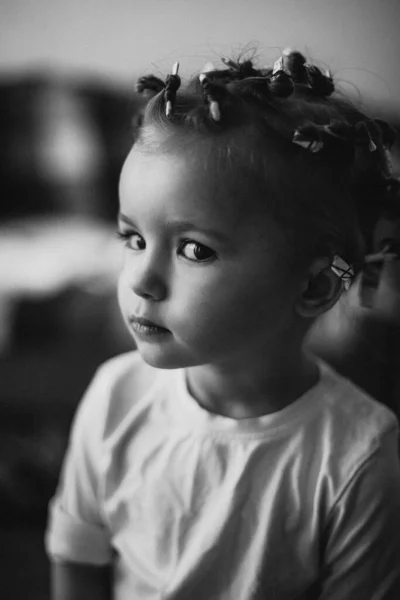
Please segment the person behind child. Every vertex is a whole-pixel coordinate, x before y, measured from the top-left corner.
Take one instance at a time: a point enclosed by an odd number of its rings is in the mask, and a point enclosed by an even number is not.
[[[390,173],[388,157],[393,138],[390,127],[365,115],[334,92],[332,76],[307,63],[301,54],[287,49],[272,68],[257,69],[252,62],[224,59],[222,68],[202,73],[181,92],[177,64],[164,83],[150,76],[139,81],[139,90],[152,90],[132,148],[121,173],[119,235],[125,247],[118,296],[124,319],[138,349],[113,358],[99,368],[77,411],[58,488],[51,502],[45,543],[52,565],[53,600],[156,600],[288,600],[316,598],[334,600],[394,600],[400,598],[400,469],[397,451],[398,423],[393,413],[302,348],[309,326],[337,302],[352,278],[363,275],[373,249],[372,232],[381,215],[399,218],[399,186]],[[377,256],[381,262],[396,257],[390,241]]]

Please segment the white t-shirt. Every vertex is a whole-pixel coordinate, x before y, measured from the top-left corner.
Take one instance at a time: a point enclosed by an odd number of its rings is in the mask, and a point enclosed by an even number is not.
[[[51,503],[46,538],[47,551],[52,559],[99,565],[114,563],[114,600],[287,600],[315,598],[315,584],[322,586],[319,598],[333,600],[398,600],[400,596],[400,471],[397,448],[398,425],[394,414],[320,362],[320,383],[292,404],[278,412],[255,418],[237,420],[207,412],[187,393],[184,370],[157,370],[145,364],[136,351],[111,359],[99,369],[77,412],[58,490]]]

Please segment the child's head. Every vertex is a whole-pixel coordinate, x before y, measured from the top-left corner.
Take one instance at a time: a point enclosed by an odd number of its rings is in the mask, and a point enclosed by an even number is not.
[[[299,53],[287,53],[275,69],[256,71],[250,62],[239,64],[228,61],[228,69],[207,73],[206,79],[193,81],[185,92],[175,95],[179,82],[175,75],[159,93],[153,77],[148,80],[155,94],[146,107],[136,140],[121,175],[121,212],[127,220],[121,220],[121,231],[128,247],[120,284],[120,301],[125,318],[132,328],[142,356],[157,367],[173,367],[227,361],[261,352],[296,352],[312,320],[333,305],[342,291],[342,279],[330,268],[335,256],[339,256],[356,272],[361,269],[365,254],[372,250],[372,233],[377,220],[392,201],[394,184],[387,170],[387,150],[393,141],[391,130],[382,123],[368,119],[346,101],[329,98],[334,89],[331,77],[308,65]],[[134,318],[144,318],[169,331],[140,326]]]

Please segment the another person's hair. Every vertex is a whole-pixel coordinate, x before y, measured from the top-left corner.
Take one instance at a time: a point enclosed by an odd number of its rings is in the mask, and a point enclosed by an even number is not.
[[[152,75],[140,78],[137,84],[137,92],[146,96],[148,103],[137,121],[135,143],[156,152],[183,150],[188,153],[203,149],[204,169],[222,170],[228,188],[230,183],[245,194],[265,197],[266,208],[274,219],[283,226],[292,246],[300,250],[297,255],[304,262],[316,257],[339,255],[350,267],[353,275],[368,271],[367,265],[375,262],[365,258],[378,251],[374,244],[374,231],[380,218],[400,220],[399,181],[392,176],[390,150],[396,139],[395,130],[382,120],[370,118],[336,92],[333,80],[329,72],[324,73],[316,66],[308,64],[302,54],[288,49],[272,68],[256,69],[250,60],[239,62],[223,58],[224,68],[210,71],[192,80],[182,92],[179,88],[181,82],[177,73],[168,76],[165,83]],[[376,263],[383,263],[386,255],[398,254],[398,244],[393,239],[378,255]]]

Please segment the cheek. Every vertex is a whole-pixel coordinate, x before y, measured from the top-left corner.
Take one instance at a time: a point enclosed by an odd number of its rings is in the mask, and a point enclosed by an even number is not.
[[[272,306],[275,296],[268,283],[249,277],[238,275],[234,277],[206,280],[187,279],[176,287],[174,291],[173,313],[175,322],[183,326],[187,323],[199,333],[206,330],[208,335],[212,332],[216,333],[229,329],[237,331],[243,329],[271,318],[271,314],[276,312]],[[276,304],[280,306],[280,302]]]
[[[177,333],[184,338],[188,338],[194,336],[210,335],[210,331],[218,325],[229,301],[229,296],[224,291],[223,286],[218,283],[217,279],[202,273],[197,269],[198,273],[186,271],[183,277],[177,277],[171,289],[170,301],[166,310],[172,326],[176,329]]]
[[[246,331],[268,328],[270,332],[281,327],[291,319],[291,314],[293,313],[294,297],[293,289],[280,276],[260,270],[256,275],[251,273],[245,274],[242,278],[235,281],[231,281],[224,291],[220,311],[222,320],[229,325],[229,321],[234,322],[237,328]]]
[[[122,314],[125,316],[129,306],[129,299],[130,291],[125,270],[122,270],[118,279],[117,290],[117,295],[118,301]]]

